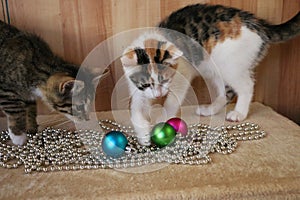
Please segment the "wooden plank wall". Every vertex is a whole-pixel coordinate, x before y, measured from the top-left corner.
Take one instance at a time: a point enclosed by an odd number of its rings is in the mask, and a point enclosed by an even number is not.
[[[70,1],[62,0],[53,0],[49,1],[41,0],[8,0],[9,12],[12,24],[24,30],[36,33],[46,40],[57,54],[74,63],[80,64],[92,49],[99,43],[107,38],[123,31],[135,28],[153,26],[166,16],[177,9],[189,4],[196,3],[203,3],[220,4],[240,8],[255,13],[256,15],[276,24],[286,21],[294,15],[300,10],[300,0],[142,0],[74,0]],[[256,84],[254,100],[258,101],[270,106],[280,113],[300,123],[300,37],[283,44],[273,45],[270,49],[269,53],[260,65],[256,68]],[[97,94],[98,99],[96,108],[99,110],[106,110],[110,109],[110,96],[117,78],[121,72],[120,66],[111,70],[111,75],[101,82],[100,88]],[[42,113],[48,113],[42,106]],[[4,18],[0,9],[0,19]],[[202,97],[206,95],[198,94]],[[198,86],[197,81],[194,85]]]
[[[5,19],[5,11],[4,8],[5,10],[5,5],[3,1],[3,4],[1,1],[0,6],[0,20],[4,21]]]

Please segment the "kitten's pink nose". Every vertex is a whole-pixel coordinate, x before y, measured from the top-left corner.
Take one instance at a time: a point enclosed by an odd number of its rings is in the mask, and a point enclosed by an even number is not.
[[[160,98],[162,96],[158,94],[157,95],[156,93],[155,98]]]
[[[154,93],[155,98],[159,98],[162,97],[162,92],[161,88],[157,88]]]

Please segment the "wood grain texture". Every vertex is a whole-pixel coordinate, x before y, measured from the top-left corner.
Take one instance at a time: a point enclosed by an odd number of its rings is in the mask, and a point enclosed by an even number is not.
[[[143,1],[139,0],[87,0],[83,1],[77,0],[70,1],[62,0],[53,0],[49,1],[35,0],[9,0],[9,8],[12,24],[24,30],[35,32],[47,41],[55,53],[79,65],[92,49],[98,44],[106,39],[118,33],[135,28],[153,26],[174,11],[189,4],[200,3],[221,4],[238,8],[252,12],[258,16],[271,22],[277,24],[284,22],[296,14],[300,9],[300,0],[147,0]],[[272,45],[268,54],[256,69],[255,76],[257,80],[256,82],[254,100],[258,101],[270,106],[277,111],[292,119],[300,124],[300,70],[299,66],[300,60],[300,39],[299,37],[282,44]],[[113,90],[114,85],[122,74],[120,63],[116,62],[112,66],[110,73],[101,83],[98,88],[96,106],[97,110],[110,110],[110,96]],[[207,90],[205,94],[204,82],[201,79],[194,81],[193,86],[198,90],[197,95],[201,101],[207,100]]]
[[[112,0],[112,8],[111,12],[112,16],[112,24],[113,34],[120,33],[118,32],[129,30],[135,28],[152,27],[156,25],[161,19],[160,15],[161,11],[160,5],[160,1],[154,0],[146,0],[142,1],[136,0]]]
[[[83,1],[78,0],[72,1],[66,1],[60,0],[60,7],[62,18],[63,35],[65,58],[73,62],[77,63],[81,63],[91,50],[99,43],[104,40],[111,35],[111,17],[109,12],[107,12],[110,8],[110,1],[99,1],[95,0]],[[71,48],[74,51],[70,51]]]
[[[278,90],[280,79],[279,81],[280,63],[280,55],[281,49],[279,45],[272,45],[269,50],[268,54],[262,62],[256,69],[256,86],[254,100],[262,102],[268,102],[268,106],[277,107],[278,105],[278,99],[274,98],[274,94],[278,94]],[[265,19],[272,23],[277,24],[281,23],[282,9],[282,0],[275,0],[273,5],[272,3],[267,4],[262,1],[258,1],[256,15],[261,18]],[[265,87],[261,87],[262,84]]]
[[[60,0],[60,7],[62,18],[63,45],[64,51],[63,57],[68,60],[77,64],[81,64],[85,58],[91,51],[97,45],[103,41],[108,37],[112,35],[111,12],[107,12],[111,9],[111,1],[99,1],[95,0],[83,1],[78,0],[72,1],[68,1]],[[114,85],[112,75],[100,81],[97,90],[97,94],[95,108],[97,110],[110,109],[110,96]]]
[[[11,25],[12,24],[23,30],[35,33],[40,36],[47,41],[50,46],[54,51],[56,53],[60,55],[64,55],[63,40],[63,35],[61,23],[62,19],[59,7],[59,1],[55,0],[51,1],[31,0],[9,0],[8,2],[11,21]]]
[[[4,12],[5,5],[1,4],[4,3],[4,1],[2,1],[2,3],[0,1],[0,20],[4,21],[5,19],[5,10]]]
[[[300,125],[300,37],[296,38],[280,45],[282,50],[280,56],[281,61],[280,62],[280,71],[279,75],[280,81],[278,97],[278,106],[277,108],[278,112],[293,119]],[[296,1],[293,4],[292,1],[288,1],[283,4],[282,21],[285,21],[293,17],[293,13],[299,12],[300,8],[300,1]]]

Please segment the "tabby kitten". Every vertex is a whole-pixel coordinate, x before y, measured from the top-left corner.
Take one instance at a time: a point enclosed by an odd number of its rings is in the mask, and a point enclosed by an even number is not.
[[[93,99],[91,82],[85,80],[91,80],[92,76],[85,71],[82,78],[76,78],[79,67],[69,63],[54,55],[46,43],[40,38],[35,35],[23,32],[12,26],[0,21],[0,106],[7,118],[9,134],[13,144],[18,145],[23,145],[26,141],[26,132],[35,133],[38,127],[36,119],[37,112],[36,107],[36,101],[37,97],[41,97],[50,107],[66,115],[67,117],[77,119],[88,119],[88,104],[92,97]]]
[[[174,12],[160,23],[158,27],[177,31],[190,37],[192,41],[196,42],[202,46],[206,52],[198,50],[200,62],[196,63],[189,59],[190,55],[186,55],[186,51],[194,53],[192,45],[185,45],[177,35],[160,29],[155,32],[145,34],[134,41],[131,46],[126,49],[121,59],[124,71],[128,79],[131,96],[131,118],[140,143],[144,145],[150,145],[150,137],[149,133],[150,125],[148,114],[153,99],[162,97],[166,97],[164,107],[167,111],[168,117],[174,117],[179,108],[176,102],[182,103],[185,93],[183,89],[188,88],[188,83],[181,83],[174,75],[177,70],[185,74],[186,79],[191,81],[194,77],[186,65],[181,63],[180,59],[181,55],[196,65],[207,84],[216,90],[211,105],[200,105],[196,112],[200,115],[208,116],[218,113],[227,103],[226,96],[235,93],[238,97],[234,110],[227,113],[226,119],[230,121],[243,121],[247,116],[253,93],[254,80],[252,76],[253,69],[264,56],[270,44],[287,40],[300,33],[300,13],[287,22],[279,25],[272,25],[248,12],[233,8],[217,5],[196,4],[186,7]],[[228,90],[224,90],[224,85],[217,81],[217,76],[214,70],[211,70],[210,59],[212,59]],[[180,89],[178,93],[171,87],[180,84]],[[169,92],[176,93],[177,100],[173,96]]]

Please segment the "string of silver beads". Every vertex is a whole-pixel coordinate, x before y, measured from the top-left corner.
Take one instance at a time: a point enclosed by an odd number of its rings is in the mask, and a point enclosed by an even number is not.
[[[244,123],[236,125],[217,127],[213,127],[203,124],[194,124],[190,126],[188,135],[184,137],[179,134],[176,137],[175,142],[163,148],[152,145],[148,147],[139,145],[135,136],[133,129],[129,126],[124,126],[111,120],[101,120],[98,124],[102,127],[103,132],[88,130],[69,131],[62,129],[47,128],[41,132],[34,134],[28,134],[28,140],[25,146],[17,146],[8,144],[9,138],[7,131],[2,131],[0,138],[0,166],[9,169],[24,166],[25,173],[38,172],[61,171],[89,169],[122,168],[135,167],[164,162],[178,164],[200,165],[212,162],[209,154],[213,153],[230,154],[237,148],[238,141],[255,140],[265,137],[266,133],[260,129],[258,125],[253,123]],[[101,147],[101,141],[106,132],[113,131],[111,130],[120,131],[126,134],[129,144],[125,155],[120,158],[114,158],[106,156]]]

